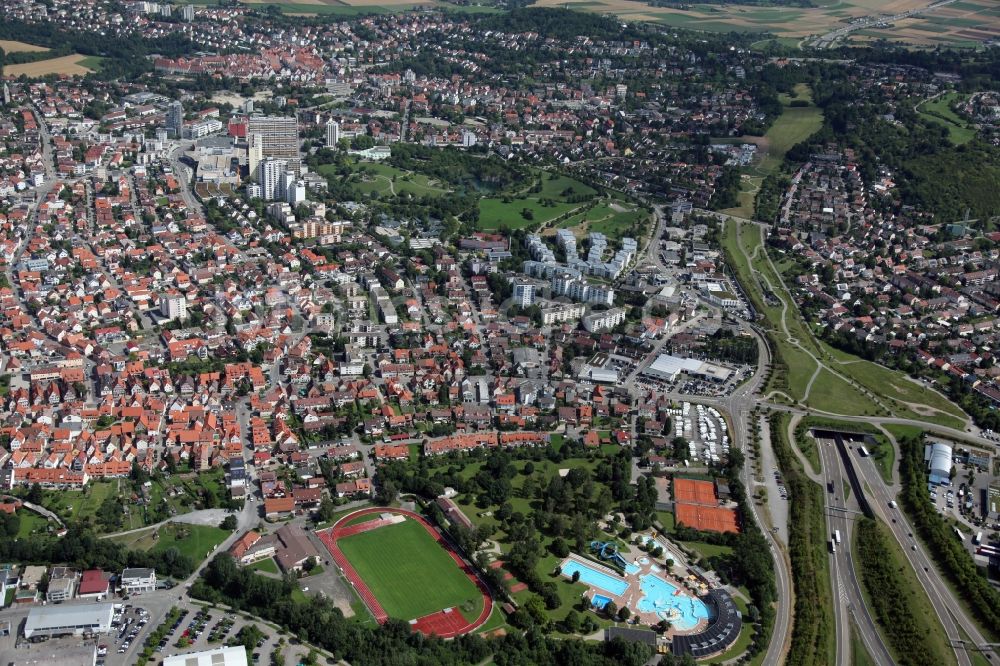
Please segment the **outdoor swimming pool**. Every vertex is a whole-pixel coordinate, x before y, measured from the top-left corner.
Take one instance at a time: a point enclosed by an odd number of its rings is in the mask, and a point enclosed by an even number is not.
[[[690,596],[686,593],[676,594],[677,588],[664,580],[652,574],[647,574],[640,578],[641,589],[643,596],[637,605],[639,611],[647,613],[655,613],[663,619],[669,620],[675,628],[684,631],[694,628],[700,620],[708,618],[708,608],[700,599]]]
[[[624,568],[627,574],[634,575],[640,571],[640,567],[634,564],[627,564]]]
[[[574,572],[579,572],[579,581],[585,584],[605,591],[615,596],[620,596],[629,588],[629,583],[623,579],[610,575],[589,567],[575,560],[569,560],[562,566],[562,575],[571,578]]]
[[[603,595],[595,594],[592,596],[591,603],[594,607],[602,609],[613,600],[609,597]]]

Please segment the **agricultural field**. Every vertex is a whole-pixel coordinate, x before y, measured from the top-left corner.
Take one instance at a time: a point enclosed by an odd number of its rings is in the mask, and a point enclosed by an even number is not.
[[[675,7],[658,7],[635,0],[537,0],[533,6],[562,7],[603,14],[612,14],[624,20],[656,22],[676,27],[714,32],[729,32],[768,33],[782,45],[795,46],[804,38],[821,35],[846,25],[853,19],[884,14],[891,15],[925,7],[929,4],[928,0],[819,0],[816,7],[768,7],[734,4],[692,4]],[[888,29],[859,31],[850,37],[857,41],[869,41],[880,38],[927,47],[941,46],[973,46],[1000,35],[1000,9],[991,0],[963,0],[922,15],[901,20]]]
[[[23,42],[10,40],[0,40],[0,48],[6,53],[32,53],[49,51],[50,50],[46,47],[39,46]]]
[[[337,544],[386,612],[391,617],[407,620],[422,617],[446,608],[459,607],[465,619],[474,620],[483,608],[482,595],[476,586],[457,566],[452,558],[428,533],[422,525],[413,520],[408,519],[401,523],[389,525],[337,540]],[[470,612],[461,607],[471,601],[473,607]]]
[[[937,8],[922,15],[897,21],[887,28],[867,28],[852,35],[851,40],[860,42],[884,39],[903,42],[924,48],[945,47],[980,48],[984,41],[1000,38],[1000,7],[989,0],[961,0],[951,4]]]
[[[280,7],[283,13],[293,15],[312,16],[316,15],[351,16],[391,13],[421,8],[445,9],[463,13],[494,13],[500,11],[491,7],[465,6],[451,4],[441,0],[295,0],[239,0],[244,4],[251,6],[274,5]],[[213,6],[221,4],[220,0],[182,0],[187,4],[193,4],[203,6]]]
[[[8,65],[3,67],[3,75],[17,77],[24,75],[30,78],[37,78],[49,75],[84,76],[97,70],[99,59],[91,56],[73,55],[64,56],[21,64]]]

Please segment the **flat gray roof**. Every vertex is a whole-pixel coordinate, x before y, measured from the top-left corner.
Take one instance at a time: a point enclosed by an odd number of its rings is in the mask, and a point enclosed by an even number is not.
[[[165,657],[163,661],[163,666],[248,666],[245,647],[241,646],[222,647],[204,651]]]
[[[114,604],[110,603],[95,604],[87,603],[52,606],[34,607],[29,610],[25,625],[25,636],[29,637],[36,632],[49,632],[55,630],[65,630],[69,633],[76,628],[94,628],[98,631],[105,632],[109,630],[113,616]]]

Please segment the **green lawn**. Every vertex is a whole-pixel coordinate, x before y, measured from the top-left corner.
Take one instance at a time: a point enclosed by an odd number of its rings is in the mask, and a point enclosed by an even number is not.
[[[795,145],[806,139],[820,129],[823,121],[822,112],[812,101],[812,92],[807,84],[799,83],[794,86],[794,96],[782,94],[779,98],[785,108],[764,136],[767,142],[767,154],[762,161],[760,168],[764,173],[771,173],[782,163],[787,152]],[[803,107],[788,106],[796,100],[809,102],[809,106]]]
[[[823,368],[816,378],[809,394],[805,401],[805,405],[822,405],[826,408],[831,405],[840,405],[839,411],[848,414],[862,414],[873,413],[875,409],[870,399],[860,393],[853,387],[840,377]]]
[[[41,532],[45,530],[49,522],[46,518],[26,508],[22,508],[17,514],[20,520],[19,528],[17,538],[25,538],[37,531]]]
[[[823,120],[822,111],[812,102],[812,92],[808,84],[800,83],[793,88],[794,95],[781,94],[779,98],[784,108],[763,137],[745,137],[743,140],[755,142],[758,146],[759,161],[741,181],[737,207],[721,211],[743,218],[752,218],[755,199],[764,177],[777,171],[781,166],[788,151],[795,145],[806,139],[821,128]],[[791,102],[796,100],[808,102],[809,106],[790,106]],[[761,40],[761,44],[771,40]]]
[[[412,194],[416,196],[439,196],[447,194],[449,190],[439,186],[425,175],[396,168],[387,164],[372,162],[361,162],[358,166],[358,171],[367,172],[366,176],[369,180],[356,186],[360,191],[377,191],[384,195],[399,194]]]
[[[105,58],[98,56],[87,56],[78,61],[79,65],[90,69],[95,72],[99,71]]]
[[[545,225],[556,218],[586,206],[588,199],[597,195],[597,191],[584,183],[570,177],[538,170],[532,170],[537,179],[517,191],[480,199],[478,227],[482,229],[498,229],[502,227],[514,229]],[[539,192],[532,192],[533,186],[540,181],[541,185]],[[529,211],[527,220],[523,211]]]
[[[729,555],[734,551],[730,546],[690,541],[676,541],[681,544],[705,558],[716,556],[724,556]]]
[[[888,424],[884,426],[897,440],[902,438],[913,437],[918,437],[922,435],[925,430],[921,426],[914,425]]]
[[[875,435],[876,443],[869,446],[869,451],[877,469],[885,482],[891,485],[892,481],[892,473],[895,463],[895,449],[884,435]]]
[[[172,547],[176,547],[181,554],[187,555],[196,561],[201,561],[210,555],[215,547],[222,543],[231,533],[215,526],[190,525],[171,523],[159,528],[159,537],[149,550],[153,552],[162,552]]]
[[[543,205],[537,197],[527,197],[523,199],[514,198],[507,202],[500,198],[481,198],[479,204],[479,217],[478,226],[482,229],[498,229],[504,227],[513,230],[546,223],[583,205],[558,202],[554,202],[550,205]],[[526,218],[523,211],[530,211],[529,215],[530,219]]]
[[[472,603],[472,612],[463,611],[464,616],[474,618],[482,610],[482,597],[476,586],[456,565],[449,554],[433,539],[419,523],[409,519],[404,522],[361,533],[338,541],[340,548],[389,616],[405,620],[417,618],[451,607],[460,607]]]
[[[593,188],[573,178],[559,174],[553,174],[541,171],[535,171],[541,177],[542,183],[542,189],[538,196],[559,199],[563,199],[568,196],[579,195],[594,196],[598,193]]]
[[[267,558],[262,560],[261,560],[254,563],[248,567],[250,570],[276,574],[280,573],[276,563],[272,558]]]
[[[503,613],[499,608],[495,606],[490,616],[484,624],[477,629],[477,633],[483,633],[492,631],[506,626],[506,619]]]
[[[629,236],[636,238],[644,234],[645,230],[640,223],[648,220],[648,215],[642,210],[622,200],[613,199],[606,202],[598,203],[588,210],[576,214],[559,223],[558,228],[579,229],[576,233],[580,236],[593,231],[601,233],[613,240],[619,240],[624,237]]]

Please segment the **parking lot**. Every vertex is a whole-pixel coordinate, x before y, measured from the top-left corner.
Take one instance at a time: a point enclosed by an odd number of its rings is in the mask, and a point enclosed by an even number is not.
[[[119,608],[117,604],[112,624],[113,629],[108,642],[100,645],[98,651],[98,657],[104,657],[111,649],[115,649],[116,653],[125,655],[149,621],[149,612],[143,608],[134,606],[129,603]]]
[[[97,666],[129,666],[136,663],[147,641],[162,627],[164,636],[152,646],[154,653],[150,663],[155,664],[168,656],[203,651],[238,642],[240,633],[247,626],[254,625],[261,636],[254,644],[249,656],[252,664],[270,665],[273,652],[277,649],[288,664],[295,664],[305,659],[310,650],[291,635],[281,636],[279,631],[258,619],[244,616],[237,612],[204,607],[186,598],[179,600],[174,596],[168,607],[175,607],[180,614],[174,621],[166,610],[162,612],[160,621],[153,620],[141,601],[117,603],[111,633],[87,637],[68,636],[33,642],[18,636],[29,608],[7,609],[1,619],[11,622],[11,636],[0,636],[0,663],[20,663],[33,660],[37,663],[59,664],[61,654],[69,656],[72,651],[84,647],[97,648]],[[157,598],[153,606],[160,606],[162,600]]]
[[[241,641],[241,633],[245,627],[254,626],[261,636],[253,645],[249,660],[254,664],[270,664],[272,653],[279,649],[287,663],[297,663],[306,656],[308,649],[291,636],[281,637],[277,631],[259,620],[248,618],[234,611],[205,608],[189,602],[179,605],[182,616],[168,626],[165,636],[154,647],[156,660],[173,655],[202,651]],[[106,666],[117,666],[118,662],[109,662]],[[151,627],[150,633],[156,629]]]

